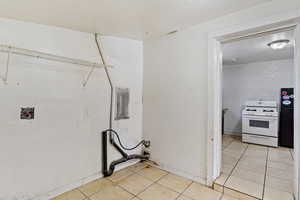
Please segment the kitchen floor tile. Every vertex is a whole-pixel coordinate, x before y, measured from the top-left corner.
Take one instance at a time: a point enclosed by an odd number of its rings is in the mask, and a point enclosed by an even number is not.
[[[286,180],[293,180],[294,176],[294,172],[293,171],[281,170],[269,167],[267,169],[267,176],[275,177],[278,178]]]
[[[228,179],[229,175],[230,174],[221,173],[221,175],[215,180],[215,184],[216,183],[223,186],[224,185],[226,180]]]
[[[266,168],[265,166],[258,165],[254,163],[239,162],[236,167],[235,169],[249,171],[262,174],[265,174]]]
[[[234,140],[232,136],[227,135],[222,137],[228,147],[222,150],[222,162],[221,175],[214,181],[215,185],[214,189],[218,191],[223,191],[230,196],[232,196],[237,199],[257,199],[262,197],[265,184],[266,190],[266,198],[270,199],[274,198],[270,191],[275,190],[279,193],[278,196],[283,199],[282,195],[285,195],[288,200],[293,192],[294,174],[294,166],[292,153],[293,149],[278,147],[280,148],[275,148],[252,144],[244,144],[239,140]],[[233,165],[235,159],[237,159],[236,165]],[[220,187],[224,184],[224,188]],[[230,178],[229,176],[225,174],[230,174]]]
[[[52,199],[53,200],[82,200],[86,198],[79,190],[75,189],[75,190],[70,191],[60,195]]]
[[[200,184],[195,183],[190,180],[167,172],[150,165],[148,162],[138,163],[115,173],[111,177],[95,180],[76,189],[58,196],[53,200],[151,200],[241,200],[256,200],[263,197],[263,185],[265,182],[264,200],[289,200],[293,199],[293,165],[291,153],[289,149],[281,148],[272,148],[253,145],[243,144],[238,140],[232,140],[223,152],[222,171],[221,175],[214,183],[214,190]]]
[[[166,187],[176,191],[177,192],[182,193],[192,182],[191,180],[172,174],[168,174],[158,181],[158,184],[160,184]]]
[[[234,165],[238,162],[239,158],[234,157],[226,153],[223,153],[222,158],[222,163],[227,164]]]
[[[136,195],[144,190],[152,184],[153,182],[148,179],[145,178],[140,175],[136,174],[134,174],[124,179],[119,182],[119,186],[123,188],[127,191],[128,191],[133,194]]]
[[[279,190],[266,187],[265,189],[264,196],[263,200],[294,200],[294,198],[292,194],[287,192],[284,192]]]
[[[236,166],[232,164],[231,165],[227,164],[222,164],[221,171],[221,173],[228,174],[230,174],[234,168]]]
[[[237,198],[226,195],[223,195],[221,199],[222,200],[240,200],[238,199]]]
[[[196,183],[192,183],[192,184],[183,194],[186,196],[191,198],[195,200],[219,200],[221,197],[222,193],[212,190],[212,189],[202,185]]]
[[[235,190],[246,194],[257,198],[262,198],[263,190],[263,184],[260,184],[250,181],[237,177],[231,175],[225,184],[225,187],[227,187]]]
[[[141,170],[137,172],[139,174],[146,178],[147,178],[153,181],[157,181],[158,180],[164,176],[168,174],[166,171],[159,169],[155,167],[150,166],[146,166],[148,167],[144,168]]]
[[[224,188],[224,195],[227,195],[229,199],[230,196],[231,197],[235,198],[239,200],[259,200],[256,198],[243,193],[233,190],[229,188]]]
[[[217,191],[221,193],[223,193],[224,189],[224,186],[220,185],[216,183],[213,184],[213,188],[216,192]]]
[[[293,180],[286,180],[274,177],[268,176],[266,177],[266,181],[265,185],[268,187],[279,190],[288,192],[293,193]]]
[[[246,180],[250,181],[263,185],[264,183],[265,175],[262,173],[258,173],[246,170],[239,169],[235,169],[232,174],[232,176],[240,178]]]
[[[133,175],[131,174],[135,173],[128,168],[124,168],[126,169],[123,169],[114,173],[112,176],[111,176],[107,178],[114,182],[118,182],[127,177],[130,175]]]
[[[224,153],[231,153],[233,156],[238,157],[242,155],[246,148],[247,147],[232,147],[231,146],[227,147],[224,151]]]
[[[293,160],[291,155],[289,151],[282,151],[273,149],[269,151],[269,160],[272,161],[285,162],[283,163],[293,164]]]
[[[269,167],[280,170],[293,171],[294,169],[294,168],[292,164],[288,164],[283,162],[273,161],[268,161],[268,167]]]
[[[150,166],[150,164],[146,162],[140,162],[138,163],[133,165],[128,168],[134,172],[137,172],[144,168],[145,168],[149,166]]]
[[[98,179],[94,181],[93,181],[78,188],[81,192],[88,196],[89,196],[95,193],[100,191],[100,190],[105,188],[107,187],[111,187],[113,186],[112,182],[106,179]]]
[[[240,160],[239,162],[242,163],[254,165],[261,167],[262,167],[266,166],[267,162],[267,157],[263,158],[262,157],[258,157],[248,156],[244,155]]]
[[[263,146],[259,145],[249,144],[247,150],[251,150],[262,151],[267,152],[268,151],[268,147]]]
[[[138,195],[139,198],[143,200],[175,200],[179,195],[179,193],[177,193],[163,186],[158,184],[155,184],[151,186],[146,190]]]
[[[90,197],[88,197],[92,200],[129,200],[133,198],[134,197],[133,195],[129,193],[117,186],[113,186],[115,187],[110,187],[106,188],[95,194]]]
[[[175,200],[193,200],[185,196],[182,195]]]

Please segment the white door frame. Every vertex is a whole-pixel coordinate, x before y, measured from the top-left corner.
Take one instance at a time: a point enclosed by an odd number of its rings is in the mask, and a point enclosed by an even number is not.
[[[294,56],[295,76],[295,86],[296,84],[295,91],[295,105],[294,122],[300,121],[300,101],[298,97],[300,96],[300,23],[296,26],[295,33],[295,52]],[[300,193],[299,185],[300,163],[300,155],[299,151],[300,147],[300,138],[299,133],[300,129],[300,125],[299,123],[295,123],[294,126],[294,151],[295,169],[294,173],[295,173],[294,187],[294,191],[296,200],[299,200],[299,191]]]
[[[241,37],[267,31],[299,24],[300,22],[300,11],[296,11],[291,13],[276,15],[261,19],[260,19],[248,24],[243,24],[219,31],[210,33],[208,36],[208,90],[209,91],[208,96],[209,101],[208,110],[208,121],[207,144],[207,185],[211,186],[216,178],[220,175],[222,151],[221,117],[222,113],[222,59],[221,42],[231,40],[229,39]],[[295,74],[297,86],[300,85],[300,53],[299,46],[297,46],[297,56],[295,56],[296,75]],[[295,147],[296,166],[300,160],[299,157],[298,149],[300,145],[300,138],[295,138]],[[295,108],[295,121],[300,121],[300,101],[297,101],[297,104]],[[295,190],[296,198],[298,200],[298,176],[299,168],[297,165],[297,181],[295,181],[297,186]],[[296,88],[296,100],[298,92],[300,95],[300,86]],[[300,127],[296,126],[295,132],[299,132]],[[298,25],[298,32],[300,35],[300,25]],[[300,44],[299,40],[297,44]]]

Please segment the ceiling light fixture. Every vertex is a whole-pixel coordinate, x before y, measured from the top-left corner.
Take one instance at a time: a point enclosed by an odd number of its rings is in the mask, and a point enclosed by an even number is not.
[[[283,40],[278,40],[270,42],[268,45],[268,46],[274,50],[277,50],[285,48],[289,43],[291,41],[287,39],[281,39]]]

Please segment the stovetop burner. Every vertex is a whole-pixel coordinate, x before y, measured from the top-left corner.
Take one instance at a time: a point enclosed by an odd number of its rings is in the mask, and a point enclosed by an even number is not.
[[[246,106],[244,110],[243,111],[243,115],[249,115],[266,116],[273,116],[277,117],[279,115],[278,110],[277,103],[274,101],[248,101],[247,103],[246,101]]]

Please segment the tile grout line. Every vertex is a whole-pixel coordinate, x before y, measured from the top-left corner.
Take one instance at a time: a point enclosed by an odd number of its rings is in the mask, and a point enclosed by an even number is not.
[[[159,181],[169,174],[170,174],[170,172],[160,169],[161,170],[167,173],[158,179],[159,180],[154,181],[138,173],[139,172],[145,168],[146,167],[144,167],[136,171],[129,169],[128,170],[133,173],[123,178],[124,179],[128,178],[129,177],[134,175],[138,175],[152,182],[152,183],[143,190],[136,194],[136,195],[127,190],[120,185],[119,185],[118,181],[115,182],[109,179],[105,179],[109,181],[113,184],[116,184],[116,187],[118,187],[128,193],[132,195],[133,197],[129,199],[135,199],[133,198],[141,199],[137,196],[148,189],[155,184],[158,184]],[[181,194],[173,190],[170,190],[179,194],[179,195]],[[89,197],[85,195],[84,196],[88,197],[83,200],[89,199]],[[166,187],[160,184],[158,185],[160,185],[166,188]],[[99,191],[95,193],[94,194],[101,192]],[[153,166],[149,164],[151,167],[155,167]],[[78,190],[82,193],[79,189]]]
[[[238,165],[239,161],[243,156],[246,151],[247,148],[248,150],[248,144],[247,146],[244,150],[242,154],[238,160],[237,161],[235,165],[231,171],[230,172],[224,183],[222,187],[222,191],[221,196],[219,200],[222,200],[225,194],[225,189],[224,191],[225,184],[230,177],[237,165]],[[222,152],[234,142],[234,140],[232,140],[230,144],[223,149]]]
[[[188,184],[182,192],[180,192],[176,191],[171,188],[165,186],[159,183],[158,182],[168,175],[171,174],[170,172],[163,170],[164,171],[167,173],[161,177],[157,180],[153,182],[154,181],[138,173],[139,172],[144,168],[141,169],[137,171],[129,170],[134,173],[130,175],[125,177],[126,178],[127,178],[134,175],[135,174],[140,176],[146,179],[151,181],[152,183],[143,190],[136,194],[136,195],[128,191],[120,185],[117,183],[116,182],[117,186],[127,192],[133,196],[131,199],[137,198],[137,199],[141,200],[138,195],[139,195],[151,187],[155,184],[157,184],[178,194],[178,196],[173,200],[177,200],[182,196],[183,196],[185,191],[194,183],[196,182],[192,181]],[[223,193],[222,193],[219,200],[221,200],[223,196]],[[115,183],[113,181],[109,180],[109,181],[113,183]],[[195,200],[193,199],[189,197],[191,200]],[[150,166],[153,167],[155,166]],[[160,170],[162,170],[161,168]],[[86,200],[85,198],[84,200]]]
[[[270,149],[268,146],[267,151],[266,166],[265,165],[266,169],[265,167],[265,173],[263,187],[262,199],[264,199],[265,189],[266,185],[266,181],[267,175],[268,166],[269,162],[268,164],[269,158],[268,160],[269,154],[269,149]]]
[[[134,196],[130,199],[138,198],[136,199],[141,199],[137,196],[140,194],[145,191],[160,180],[164,177],[168,175],[170,173],[164,170],[162,170],[168,173],[166,174],[161,177],[156,181],[153,182],[154,181],[150,179],[144,176],[143,176],[140,174],[138,172],[146,168],[144,166],[143,168],[139,169],[141,170],[135,171],[128,169],[132,172],[134,173],[130,175],[124,178],[124,179],[135,174],[140,176],[152,182],[149,186],[148,186],[143,190],[142,191],[137,193],[138,194],[134,194],[128,191],[120,185],[117,182],[117,186],[119,187],[130,194]],[[152,166],[149,164],[152,168],[154,166]]]
[[[262,200],[257,197],[251,195],[244,192],[238,191],[238,190],[226,187],[224,188],[227,188],[233,191],[244,195],[248,197],[254,198],[256,200]]]
[[[223,191],[224,193],[224,188],[226,183],[228,180],[232,175],[232,174],[236,167],[239,163],[242,158],[245,154],[248,148],[249,144],[247,144],[247,145],[240,157],[237,161],[233,168],[230,172],[223,185]]]
[[[119,185],[119,182],[132,176],[136,173],[132,171],[133,170],[127,169],[131,172],[133,173],[131,174],[127,176],[126,176],[118,181],[115,182],[108,177],[107,180],[111,182],[115,187],[118,187],[125,191],[134,196],[134,194],[132,194],[132,193],[128,191],[124,188]],[[126,169],[125,167],[124,169]]]
[[[249,144],[247,144],[247,145],[240,157],[231,171],[225,181],[222,188],[222,195],[220,199],[221,200],[222,200],[223,196],[224,198],[225,192],[225,187],[226,187],[225,185],[226,183],[232,175],[233,172],[236,167],[246,152],[248,148]]]
[[[244,156],[245,153],[248,148],[249,144],[247,144],[247,145],[243,152],[237,161],[233,168],[230,172],[223,185],[222,186],[222,194],[219,200],[222,200],[223,196],[224,198],[225,192],[225,185],[228,180],[231,176],[234,170],[243,156]],[[234,142],[234,140],[230,143],[230,144]]]
[[[223,151],[229,147],[235,140],[234,138],[225,148],[224,146],[224,149],[221,150]]]
[[[79,189],[79,187],[75,189],[78,190],[85,198],[82,200],[89,199],[89,196],[88,196]]]
[[[232,137],[232,141],[223,149],[222,148],[223,151],[228,148],[231,144],[237,141],[240,141],[240,139],[235,139],[237,138]]]
[[[90,200],[90,196],[91,197],[96,194],[100,192],[101,190],[100,188],[98,191],[94,192],[89,195],[86,195],[80,188],[83,186],[92,182],[102,180],[100,179],[106,180],[112,183],[113,184],[115,183],[109,179],[104,178],[106,177],[100,177],[102,178],[98,178],[93,181],[90,182],[82,185],[76,188],[79,192],[83,194],[86,198],[82,200]]]
[[[219,200],[222,200],[225,195],[224,191],[224,187],[223,185],[223,190],[221,196]]]
[[[293,161],[294,161],[294,157],[292,151],[293,150],[289,150],[290,153]]]
[[[133,197],[131,199],[137,198],[137,196],[131,192],[121,186],[122,185],[117,184],[116,187],[118,187],[128,193],[132,195]],[[127,178],[130,176],[126,177]],[[125,178],[124,177],[124,179],[125,179]]]
[[[177,198],[175,200],[179,199],[184,193],[194,182],[193,180],[191,183],[187,185],[185,189],[180,193],[179,194]],[[191,199],[192,199],[192,198],[191,197]]]
[[[130,166],[123,169],[121,170],[123,170],[127,168],[128,168],[129,171],[132,172],[130,175],[126,176],[120,180],[118,181],[115,182],[108,177],[107,178],[103,177],[99,179],[96,180],[98,180],[102,179],[106,180],[110,182],[117,187],[132,195],[133,197],[130,199],[138,198],[137,196],[129,191],[126,190],[126,189],[119,185],[119,181],[121,181],[123,179],[125,179],[136,174],[136,175],[140,175],[137,172],[143,169],[143,168],[139,170],[135,171],[131,169],[130,170]],[[83,200],[89,199],[87,200],[90,200],[90,197],[102,191],[100,190],[88,196],[83,193],[78,187],[77,190],[78,190],[86,197],[88,197]],[[149,178],[148,180],[150,180]]]
[[[136,195],[134,196],[139,199],[141,199],[137,196],[142,193],[148,189],[155,184],[157,184],[163,187],[164,188],[165,188],[177,193],[179,195],[173,200],[177,200],[180,196],[182,196],[185,191],[194,183],[194,181],[190,181],[192,182],[188,184],[185,189],[181,192],[176,191],[171,188],[165,186],[159,183],[158,182],[168,175],[171,174],[170,172],[163,170],[164,171],[168,173],[164,175],[157,180],[155,181],[143,190]],[[148,178],[141,175],[137,173],[139,175],[149,180]],[[163,169],[159,169],[161,170]]]
[[[155,183],[159,185],[162,187],[174,192],[178,193],[180,196],[182,193],[175,190],[169,187],[159,183],[160,182]],[[193,182],[193,181],[192,180],[192,182]],[[190,185],[190,184],[189,183],[189,185]]]
[[[171,174],[167,171],[163,170],[163,171],[168,172],[166,174],[161,177],[157,180],[153,182],[143,190],[136,194],[135,197],[139,198],[140,199],[138,196],[139,195],[148,189],[159,181],[163,178],[169,174]],[[151,180],[147,178],[141,175],[143,177],[147,179],[147,180]],[[139,176],[141,174],[139,174],[136,172]],[[153,167],[152,165],[151,167]],[[153,181],[152,179],[151,181]]]

